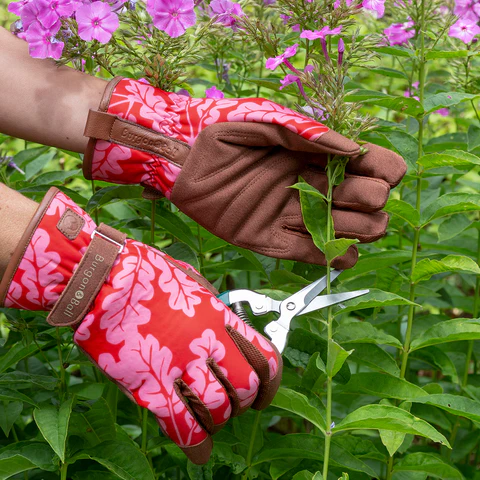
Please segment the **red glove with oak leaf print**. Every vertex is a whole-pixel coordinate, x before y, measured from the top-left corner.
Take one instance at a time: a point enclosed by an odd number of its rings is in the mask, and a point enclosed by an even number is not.
[[[199,99],[164,91],[131,79],[117,78],[109,83],[98,111],[91,110],[84,134],[91,138],[84,160],[84,173],[87,178],[126,184],[140,183],[147,187],[149,193],[165,195],[183,212],[214,234],[233,244],[265,255],[310,263],[325,264],[325,257],[316,247],[303,222],[298,191],[290,188],[301,177],[325,194],[328,186],[325,168],[329,155],[349,157],[345,180],[333,190],[333,213],[336,235],[369,243],[381,238],[386,232],[388,215],[381,211],[387,201],[391,188],[398,184],[406,172],[406,164],[400,156],[379,146],[367,144],[363,155],[359,145],[316,121],[266,99],[252,98]],[[357,260],[357,248],[352,246],[345,256],[336,259],[333,264],[336,268],[350,268]]]
[[[281,356],[269,341],[243,322],[215,296],[215,289],[190,266],[142,243],[129,239],[123,234],[103,224],[97,227],[91,218],[70,199],[53,187],[47,194],[14,253],[0,286],[0,305],[30,310],[49,310],[48,323],[57,326],[71,326],[75,328],[74,341],[133,401],[153,412],[165,434],[178,444],[192,461],[200,464],[208,461],[212,447],[211,435],[220,429],[230,417],[238,415],[250,407],[263,410],[270,403],[280,384],[282,365]]]

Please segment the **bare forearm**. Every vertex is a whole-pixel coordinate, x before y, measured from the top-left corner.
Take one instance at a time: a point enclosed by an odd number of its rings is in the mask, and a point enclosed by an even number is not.
[[[20,138],[81,153],[84,152],[88,139],[82,136],[89,108],[97,109],[106,85],[105,81],[76,71],[67,67],[57,67],[53,61],[30,58],[26,42],[18,39],[4,29],[0,27],[0,132]]]
[[[24,232],[38,207],[37,203],[23,196],[0,183],[0,226],[0,246],[0,281],[2,277],[15,248],[19,242]]]

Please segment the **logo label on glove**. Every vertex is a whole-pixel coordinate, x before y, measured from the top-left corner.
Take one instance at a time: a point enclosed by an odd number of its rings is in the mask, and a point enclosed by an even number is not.
[[[136,127],[123,127],[121,134],[121,141],[129,146],[133,148],[141,149],[149,151],[161,156],[169,160],[174,161],[179,158],[180,154],[188,154],[188,147],[165,137],[162,134],[154,132],[147,132],[143,133],[141,128]]]
[[[79,283],[76,288],[77,289],[66,306],[63,313],[66,317],[73,318],[75,314],[74,309],[80,305],[85,296],[85,292],[92,276],[93,276],[99,265],[105,261],[104,257],[97,254],[94,258],[89,267],[83,271],[82,277],[78,277]]]

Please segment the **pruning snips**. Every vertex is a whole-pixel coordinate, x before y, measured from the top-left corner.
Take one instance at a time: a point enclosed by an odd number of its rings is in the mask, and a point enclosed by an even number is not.
[[[324,276],[282,301],[276,300],[266,295],[245,289],[232,290],[221,293],[218,298],[231,308],[236,314],[249,323],[247,315],[241,304],[245,303],[249,304],[253,314],[257,316],[272,312],[278,313],[279,317],[265,326],[264,331],[281,353],[285,347],[291,323],[294,317],[305,314],[367,294],[369,290],[361,290],[324,295],[318,295],[327,287],[327,276]],[[331,281],[335,280],[342,272],[342,270],[331,270],[330,275]]]

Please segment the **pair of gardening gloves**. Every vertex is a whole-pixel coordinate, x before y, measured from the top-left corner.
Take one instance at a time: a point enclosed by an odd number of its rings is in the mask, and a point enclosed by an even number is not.
[[[281,382],[282,358],[275,346],[239,318],[216,297],[216,290],[194,268],[103,224],[99,226],[69,198],[53,187],[47,194],[19,244],[0,285],[0,304],[15,308],[50,311],[48,322],[53,325],[74,327],[74,341],[133,401],[154,413],[163,432],[182,448],[190,460],[199,465],[208,461],[212,448],[211,435],[223,427],[230,417],[237,416],[249,408],[262,409],[269,405]],[[266,99],[197,99],[160,90],[136,80],[117,78],[109,83],[98,111],[90,111],[84,135],[91,137],[84,161],[85,177],[122,184],[142,184],[147,198],[167,197],[181,210],[212,233],[233,244],[272,257],[325,265],[325,257],[316,247],[303,223],[298,192],[290,187],[301,177],[325,194],[327,190],[326,163],[329,154],[349,157],[345,180],[334,189],[332,213],[337,236],[372,242],[384,236],[389,216],[382,211],[392,187],[398,184],[406,172],[405,162],[395,153],[371,144],[361,146],[313,120]],[[354,245],[332,264],[337,268],[351,268],[359,255]]]

